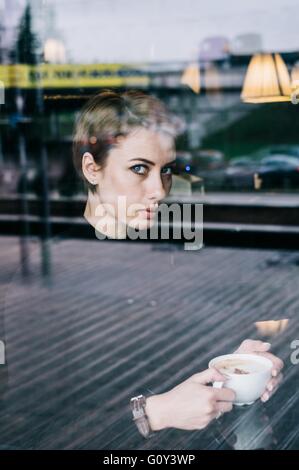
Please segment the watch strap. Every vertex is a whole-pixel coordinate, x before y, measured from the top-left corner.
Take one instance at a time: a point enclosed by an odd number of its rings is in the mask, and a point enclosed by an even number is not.
[[[133,416],[133,420],[135,423],[141,435],[146,438],[150,437],[152,433],[148,417],[147,417],[145,409],[146,405],[146,399],[144,395],[141,395],[131,398],[130,403]]]

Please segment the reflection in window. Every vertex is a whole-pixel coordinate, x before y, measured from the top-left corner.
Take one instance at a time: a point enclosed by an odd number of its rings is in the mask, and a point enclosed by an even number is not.
[[[177,140],[178,175],[186,185],[175,184],[171,193],[179,199],[183,194],[200,198],[205,193],[220,192],[293,193],[299,190],[298,172],[299,146],[297,127],[298,115],[296,107],[290,103],[289,88],[298,81],[299,45],[294,43],[292,32],[296,31],[291,3],[287,9],[280,1],[272,11],[272,23],[248,32],[248,24],[239,23],[240,17],[256,18],[254,6],[239,5],[229,1],[229,14],[219,2],[218,14],[223,18],[222,34],[214,34],[215,14],[207,4],[204,9],[194,2],[190,11],[179,1],[174,9],[167,0],[152,10],[145,5],[141,8],[135,0],[116,2],[113,12],[109,1],[97,2],[92,0],[87,12],[83,1],[1,1],[0,42],[0,73],[1,131],[0,135],[1,191],[2,195],[17,195],[22,191],[33,197],[40,197],[42,185],[39,155],[43,146],[47,155],[48,189],[50,197],[83,196],[84,192],[71,167],[70,161],[73,126],[78,112],[89,97],[101,89],[139,89],[159,97],[185,124],[184,132]],[[265,98],[257,98],[258,104],[243,103],[246,79],[249,92],[254,85],[255,93],[265,93]],[[283,89],[287,102],[280,102],[278,95],[271,104],[266,96],[271,82],[270,90]],[[285,36],[279,39],[272,34],[278,24],[287,24]],[[272,57],[256,53],[265,49],[273,51]],[[128,13],[128,4],[135,5],[133,16]],[[269,167],[275,167],[275,176],[266,174]],[[204,16],[207,27],[201,30],[199,24]],[[254,78],[249,79],[249,73],[254,67]],[[174,23],[173,10],[179,12]],[[101,17],[101,28],[98,27],[97,17]],[[266,66],[268,71],[266,75],[261,68]]]

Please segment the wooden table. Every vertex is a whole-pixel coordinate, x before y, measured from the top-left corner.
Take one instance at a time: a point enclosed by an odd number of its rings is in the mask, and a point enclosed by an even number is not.
[[[37,238],[29,239],[31,275],[27,278],[22,277],[19,264],[19,239],[15,237],[0,237],[2,316],[4,320],[9,382],[0,410],[0,448],[38,449],[212,449],[299,448],[299,407],[298,366],[292,365],[290,359],[292,341],[299,338],[299,252],[219,248],[205,248],[188,253],[181,245],[112,241],[56,239],[50,243],[52,274],[47,279],[41,276],[40,244]],[[171,429],[157,433],[151,440],[143,440],[132,423],[129,406],[130,396],[149,390],[159,393],[169,389],[194,373],[205,369],[210,359],[216,355],[233,351],[246,337],[270,339],[258,332],[255,321],[289,319],[288,328],[272,337],[273,351],[285,360],[285,378],[281,387],[268,403],[238,408],[214,422],[205,430],[190,432]]]

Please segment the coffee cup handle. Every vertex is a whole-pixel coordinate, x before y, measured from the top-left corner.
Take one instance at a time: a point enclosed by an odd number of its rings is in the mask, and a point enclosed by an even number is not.
[[[219,381],[215,381],[214,383],[213,381],[213,388],[221,389],[223,387],[224,383],[224,382]]]

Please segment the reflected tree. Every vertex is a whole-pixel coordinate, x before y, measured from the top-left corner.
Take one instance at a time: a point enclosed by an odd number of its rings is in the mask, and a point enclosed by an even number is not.
[[[37,53],[39,46],[39,41],[37,35],[33,32],[32,23],[32,15],[31,8],[28,3],[21,18],[18,30],[16,41],[13,49],[11,52],[11,58],[12,62],[16,63],[25,64],[36,64],[38,61]]]

